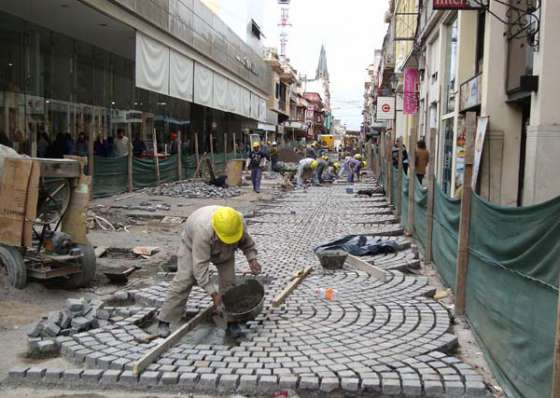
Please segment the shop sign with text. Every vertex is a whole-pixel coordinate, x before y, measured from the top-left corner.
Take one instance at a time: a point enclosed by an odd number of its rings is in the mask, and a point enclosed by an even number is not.
[[[483,8],[482,1],[480,0],[433,0],[433,10],[464,10],[479,9]]]

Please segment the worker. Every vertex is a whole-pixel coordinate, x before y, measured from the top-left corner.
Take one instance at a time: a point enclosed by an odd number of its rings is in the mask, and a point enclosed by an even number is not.
[[[304,180],[303,176],[306,171],[314,171],[318,166],[318,161],[312,158],[305,158],[299,161],[296,177],[296,187],[303,188],[304,184]]]
[[[338,173],[340,169],[340,164],[339,162],[336,162],[329,164],[323,178],[324,181],[331,181],[329,182],[335,181],[338,175]]]
[[[329,159],[327,155],[323,155],[317,159],[317,167],[314,171],[313,176],[313,184],[316,185],[320,185],[323,181],[323,174],[326,169],[327,168]]]
[[[316,149],[317,143],[314,141],[312,144],[307,146],[305,152],[305,156],[308,158],[316,159],[317,157],[317,153]]]
[[[353,183],[356,175],[359,175],[361,168],[362,163],[361,160],[361,155],[357,154],[353,157],[347,157],[344,163],[343,168],[341,174],[345,173],[347,177],[347,182]]]
[[[262,176],[262,171],[266,164],[267,159],[268,155],[261,148],[259,142],[254,142],[252,151],[249,153],[248,158],[246,162],[246,166],[251,172],[251,180],[253,185],[253,189],[255,193],[260,193],[260,189]]]
[[[205,206],[192,213],[188,218],[181,236],[181,242],[177,257],[177,272],[170,285],[167,300],[161,308],[158,316],[160,336],[164,338],[170,335],[170,323],[178,318],[184,311],[192,286],[197,285],[210,295],[217,310],[222,305],[222,294],[235,284],[235,252],[238,248],[243,252],[248,261],[251,272],[256,275],[262,270],[257,258],[256,245],[246,229],[242,215],[231,207]],[[228,323],[227,333],[234,338],[242,337],[242,331],[237,323]],[[219,290],[217,290],[210,278],[209,266],[211,262],[217,267]]]

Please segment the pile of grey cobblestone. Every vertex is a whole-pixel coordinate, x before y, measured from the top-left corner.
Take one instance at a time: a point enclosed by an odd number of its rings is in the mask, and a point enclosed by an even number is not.
[[[181,181],[178,182],[162,184],[156,187],[148,189],[147,192],[152,195],[187,198],[227,198],[237,196],[241,193],[238,188],[224,188],[204,183],[205,182]]]

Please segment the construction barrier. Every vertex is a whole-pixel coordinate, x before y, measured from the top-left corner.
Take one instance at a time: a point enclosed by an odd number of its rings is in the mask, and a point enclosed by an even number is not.
[[[558,261],[560,257],[560,197],[536,206],[517,208],[494,205],[474,193],[472,198],[466,283],[466,303],[465,314],[482,348],[496,378],[509,397],[551,397],[559,272]],[[437,182],[434,187],[434,211],[432,245],[433,262],[446,285],[455,290],[461,201],[446,196]],[[415,178],[414,207],[414,236],[424,248],[427,242],[427,191]],[[406,227],[408,208],[408,178],[403,174],[401,190],[401,223]],[[396,188],[398,171],[394,167],[392,185]]]
[[[105,197],[122,193],[128,191],[128,157],[95,157],[94,158],[93,193],[94,198]],[[133,189],[139,189],[147,187],[156,186],[158,182],[156,168],[156,159],[140,158],[134,157],[132,163],[132,183]],[[177,155],[172,155],[164,159],[160,159],[159,163],[160,183],[166,183],[178,180],[178,162]],[[183,154],[182,159],[183,178],[193,178],[196,170],[196,157],[192,155],[187,156]],[[223,173],[228,159],[233,159],[234,153],[227,154],[219,153],[214,155],[214,168],[216,173]]]

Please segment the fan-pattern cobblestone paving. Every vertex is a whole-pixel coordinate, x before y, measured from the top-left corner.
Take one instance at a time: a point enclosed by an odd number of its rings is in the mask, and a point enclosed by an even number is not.
[[[402,230],[380,194],[369,198],[346,193],[346,186],[333,186],[289,194],[270,204],[262,206],[255,216],[249,219],[249,228],[258,244],[266,282],[265,310],[254,320],[246,325],[247,337],[239,345],[178,343],[138,377],[130,370],[143,353],[161,341],[145,342],[148,334],[141,326],[153,316],[166,297],[169,276],[153,286],[129,292],[137,303],[129,307],[108,308],[111,324],[103,328],[61,339],[62,356],[77,365],[70,370],[38,368],[14,369],[10,372],[10,380],[45,384],[93,384],[129,388],[254,394],[259,395],[285,389],[328,393],[336,391],[366,395],[421,397],[485,397],[486,389],[481,376],[470,367],[453,356],[458,342],[451,329],[450,316],[446,308],[430,297],[435,292],[425,277],[404,273],[398,270],[421,267],[417,251],[402,235]],[[363,272],[356,271],[347,266],[344,270],[323,272],[312,250],[314,246],[348,234],[368,234],[398,241],[401,251],[364,258],[389,272],[388,281],[382,282]],[[285,286],[296,272],[310,265],[314,267],[314,271],[279,308],[271,308],[270,302]],[[211,303],[202,289],[194,288],[187,306],[187,312],[195,312]],[[332,301],[320,298],[316,290],[328,287],[336,289],[336,298]],[[246,261],[239,256],[236,261],[238,271],[246,267]],[[373,187],[372,181],[355,185],[355,189]]]

